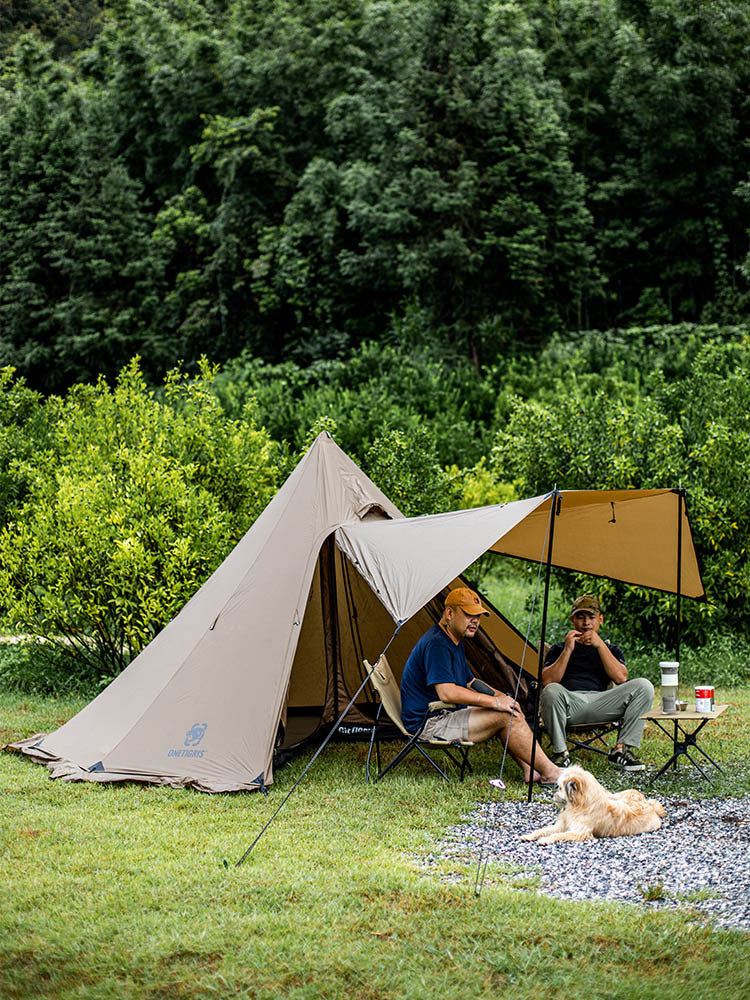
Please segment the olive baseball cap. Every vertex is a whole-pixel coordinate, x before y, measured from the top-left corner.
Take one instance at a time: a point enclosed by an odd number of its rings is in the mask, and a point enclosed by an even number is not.
[[[471,616],[480,615],[488,615],[491,613],[484,608],[480,599],[477,593],[468,588],[456,588],[449,592],[445,599],[445,606],[457,606],[467,615]]]
[[[603,614],[601,606],[597,598],[591,595],[585,594],[576,599],[573,603],[571,611],[571,616],[580,611],[587,611],[599,615]]]

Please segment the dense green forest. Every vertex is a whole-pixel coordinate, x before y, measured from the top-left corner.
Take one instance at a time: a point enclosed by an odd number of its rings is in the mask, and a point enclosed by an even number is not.
[[[502,352],[533,349],[555,332],[681,321],[735,322],[747,314],[750,3],[742,0],[523,0],[121,0],[103,6],[90,0],[13,0],[0,27],[0,363],[13,363],[33,387],[56,392],[77,381],[113,375],[137,352],[154,380],[177,358],[192,366],[203,353],[220,362],[247,350],[268,362],[338,358],[414,311],[444,345],[482,367]]]
[[[3,628],[47,637],[75,656],[75,665],[40,671],[22,656],[0,661],[0,681],[59,687],[62,676],[92,686],[116,673],[170,618],[246,530],[317,432],[326,428],[407,515],[501,501],[561,488],[685,486],[709,601],[684,603],[685,631],[694,647],[717,640],[750,650],[750,430],[749,242],[750,210],[750,1],[698,0],[179,0],[13,0],[0,11],[0,616]],[[569,579],[564,587],[594,586],[637,640],[669,649],[674,627],[673,599],[608,582]]]

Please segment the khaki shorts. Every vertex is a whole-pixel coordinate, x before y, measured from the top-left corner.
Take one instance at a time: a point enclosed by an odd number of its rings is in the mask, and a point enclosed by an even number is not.
[[[443,739],[448,741],[463,740],[468,741],[470,715],[472,710],[469,706],[458,710],[443,710],[428,719],[421,734],[422,738],[437,739]]]

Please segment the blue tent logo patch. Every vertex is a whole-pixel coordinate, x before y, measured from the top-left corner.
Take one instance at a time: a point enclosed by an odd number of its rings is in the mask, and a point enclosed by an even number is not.
[[[206,751],[202,749],[193,749],[202,741],[207,729],[207,723],[194,723],[185,735],[184,746],[191,749],[175,748],[168,750],[168,757],[185,757],[198,758],[202,757]]]
[[[184,745],[187,747],[197,746],[202,740],[207,729],[207,723],[194,723],[190,730],[187,733],[185,738]]]

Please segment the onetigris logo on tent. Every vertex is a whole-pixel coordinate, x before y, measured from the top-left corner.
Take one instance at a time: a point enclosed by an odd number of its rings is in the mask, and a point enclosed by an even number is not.
[[[195,746],[201,742],[207,729],[207,723],[194,723],[190,730],[187,732],[184,743],[185,746]]]
[[[207,729],[207,723],[201,723],[195,722],[186,733],[183,746],[192,748],[196,746],[202,741]],[[167,752],[169,757],[202,757],[205,751],[193,749],[171,749]]]

